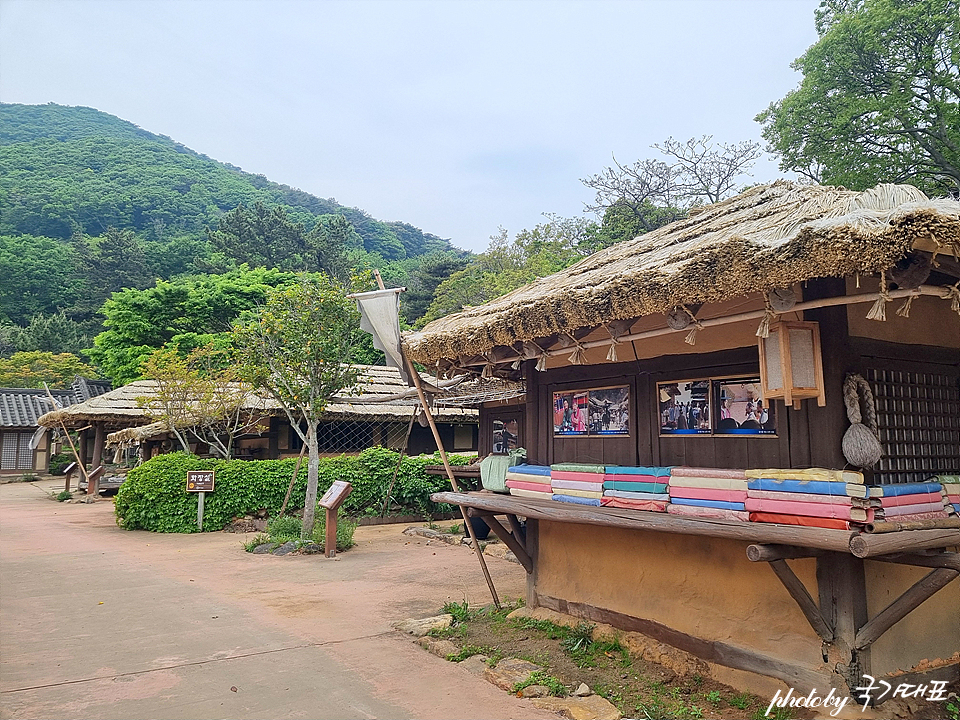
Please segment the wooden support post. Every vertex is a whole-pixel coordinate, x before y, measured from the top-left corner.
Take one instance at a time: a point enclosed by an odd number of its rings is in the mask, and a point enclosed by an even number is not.
[[[103,422],[97,422],[95,425],[95,436],[92,463],[94,469],[102,466],[102,459],[105,443],[105,426]],[[87,495],[96,495],[99,491],[99,475],[95,476],[89,475],[88,482]]]
[[[937,568],[912,586],[872,619],[863,625],[856,634],[855,645],[856,649],[861,650],[866,649],[891,627],[960,574],[957,570],[945,568]]]
[[[528,574],[532,572],[532,562],[525,549],[517,540],[511,532],[504,527],[501,523],[493,514],[483,516],[485,521],[493,532],[499,537],[515,555]]]
[[[520,544],[525,546],[526,542],[525,533],[523,528],[518,518],[515,514],[507,514],[507,518],[513,535]]]
[[[753,544],[748,546],[746,552],[748,559],[752,562],[771,562],[777,560],[814,557],[822,554],[821,551],[814,549],[794,546],[774,544]]]
[[[421,405],[426,416],[439,452],[448,478],[454,491],[459,493],[459,489],[431,410],[418,373],[410,358],[404,357],[410,375],[418,394]],[[461,514],[467,531],[469,535],[496,608],[500,610],[501,604],[473,528],[468,519],[466,509],[460,504]]]
[[[526,522],[526,541],[525,545],[532,564],[532,572],[527,573],[526,606],[530,608],[534,608],[539,606],[537,589],[539,554],[539,520],[527,517]]]
[[[332,558],[336,556],[336,539],[337,531],[338,509],[325,509],[325,557]]]
[[[869,649],[860,650],[856,646],[856,636],[858,631],[867,621],[866,592],[863,561],[847,553],[837,552],[828,552],[817,558],[817,576],[820,612],[828,625],[833,628],[834,640],[824,645],[824,658],[843,678],[852,694],[857,686],[863,686],[862,679],[864,674],[871,674]]]
[[[202,532],[202,525],[204,512],[205,498],[205,492],[202,491],[198,493],[197,527],[198,532]]]
[[[785,560],[776,559],[769,562],[771,568],[798,605],[811,626],[824,642],[832,642],[834,638],[834,632],[822,615],[817,605],[801,581],[787,564]]]

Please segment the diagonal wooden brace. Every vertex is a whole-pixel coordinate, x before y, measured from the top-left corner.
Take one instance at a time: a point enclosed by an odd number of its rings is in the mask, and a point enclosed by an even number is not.
[[[833,641],[835,635],[834,630],[824,618],[817,604],[813,599],[802,582],[784,560],[769,560],[769,565],[784,586],[796,602],[811,626],[822,640],[829,643]]]
[[[528,574],[533,571],[533,566],[532,561],[525,549],[514,536],[493,514],[488,515],[482,515],[485,521],[500,540],[504,542],[517,558]]]
[[[902,619],[913,610],[958,576],[960,572],[954,569],[941,567],[934,570],[912,586],[872,619],[860,627],[856,634],[855,643],[856,649],[861,650],[868,647],[891,627]]]

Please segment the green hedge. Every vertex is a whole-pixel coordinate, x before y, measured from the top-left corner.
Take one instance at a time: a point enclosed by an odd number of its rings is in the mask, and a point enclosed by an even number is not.
[[[118,525],[128,529],[142,529],[160,532],[196,532],[197,496],[185,490],[187,470],[212,470],[216,472],[215,491],[205,497],[203,531],[219,531],[234,518],[265,508],[271,517],[279,512],[296,464],[296,459],[256,461],[203,459],[182,452],[158,456],[131,471],[116,495],[115,508]],[[321,495],[336,479],[352,482],[353,490],[341,509],[348,515],[378,514],[395,468],[398,452],[374,446],[358,455],[320,458],[319,491]],[[449,511],[450,506],[433,503],[429,498],[431,493],[450,489],[449,481],[443,476],[427,475],[422,468],[442,462],[438,454],[404,458],[392,494],[391,513],[430,514]],[[287,511],[303,509],[307,478],[306,457],[300,468]],[[451,465],[465,465],[471,458],[450,454]]]

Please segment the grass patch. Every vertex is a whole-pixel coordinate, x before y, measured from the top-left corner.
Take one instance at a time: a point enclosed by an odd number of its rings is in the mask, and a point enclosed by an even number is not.
[[[518,695],[525,688],[534,685],[540,685],[548,688],[553,696],[558,697],[564,697],[568,694],[568,690],[565,684],[560,680],[544,671],[537,671],[530,674],[525,681],[515,684],[512,691]]]
[[[473,656],[488,653],[491,649],[482,647],[476,645],[468,644],[469,645],[464,645],[458,653],[446,655],[446,660],[459,663],[468,658]]]
[[[55,497],[58,502],[63,502],[72,499],[73,495],[70,491],[65,490],[58,493]]]
[[[245,550],[251,552],[260,545],[267,543],[282,544],[288,542],[295,542],[298,548],[311,543],[319,545],[321,549],[325,549],[325,519],[323,515],[317,518],[310,541],[306,542],[301,541],[302,527],[302,521],[299,517],[285,515],[274,518],[269,521],[266,533],[259,533],[252,539],[243,543]],[[358,525],[347,517],[338,517],[336,540],[336,548],[338,552],[347,550],[355,545],[353,538]]]
[[[254,549],[259,546],[271,542],[270,536],[264,533],[258,533],[250,540],[243,542],[244,549],[248,552],[253,552]]]

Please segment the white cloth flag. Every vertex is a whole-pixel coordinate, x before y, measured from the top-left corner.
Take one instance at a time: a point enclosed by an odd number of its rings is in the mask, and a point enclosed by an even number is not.
[[[404,290],[400,287],[351,295],[356,299],[361,316],[361,329],[372,334],[374,346],[385,353],[387,365],[399,369],[401,376],[408,385],[414,385],[405,365],[400,343],[399,312],[399,293]]]

